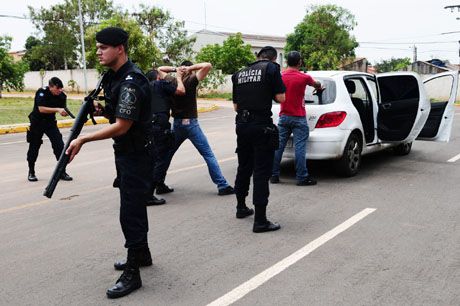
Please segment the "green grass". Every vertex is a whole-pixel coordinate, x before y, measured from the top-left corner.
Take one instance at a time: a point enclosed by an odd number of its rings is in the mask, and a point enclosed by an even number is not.
[[[10,124],[25,123],[29,122],[28,116],[33,109],[34,99],[32,98],[6,98],[0,98],[0,125]],[[68,99],[67,102],[68,107],[73,114],[77,115],[79,109],[81,104],[82,100],[72,100]],[[68,119],[71,117],[63,117],[56,113],[56,119]]]
[[[232,99],[232,93],[221,93],[211,92],[209,93],[203,94],[199,94],[198,96],[199,98],[212,99],[223,99],[231,101]]]

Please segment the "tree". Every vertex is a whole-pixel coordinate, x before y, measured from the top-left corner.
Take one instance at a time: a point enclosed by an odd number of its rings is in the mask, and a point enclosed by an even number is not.
[[[152,41],[169,60],[173,65],[177,65],[186,59],[190,59],[192,56],[192,47],[196,39],[194,38],[188,38],[187,32],[184,28],[184,21],[177,21],[171,16],[169,12],[157,7],[141,4],[139,7],[139,12],[133,14],[140,25],[145,34],[149,36]]]
[[[32,21],[38,30],[42,35],[41,43],[36,45],[30,49],[29,62],[39,59],[43,59],[44,66],[39,67],[46,69],[65,69],[77,66],[78,59],[81,58],[80,49],[80,28],[78,14],[78,0],[65,0],[64,3],[51,6],[47,9],[42,7],[38,9],[29,6],[29,11]],[[106,0],[81,0],[82,6],[83,27],[85,30],[90,26],[110,17],[118,9],[114,7],[112,1]]]
[[[300,51],[305,64],[309,69],[316,70],[326,70],[337,69],[341,61],[349,57],[355,57],[354,49],[359,45],[350,33],[356,25],[355,18],[349,11],[341,7],[334,5],[314,5],[309,8],[302,22],[295,27],[294,32],[288,35],[285,50],[287,52],[294,50]]]
[[[201,62],[209,62],[213,65],[213,69],[210,74],[207,82],[202,82],[202,88],[215,89],[224,82],[224,75],[232,74],[234,73],[251,62],[255,60],[255,57],[251,50],[251,46],[243,42],[241,32],[234,35],[231,35],[224,41],[222,45],[216,44],[212,45],[208,45],[202,48],[196,57],[196,61]]]
[[[87,54],[86,54],[89,65],[94,66],[100,71],[105,70],[98,62],[96,56],[96,33],[106,27],[113,26],[124,28],[129,33],[128,48],[128,55],[131,60],[139,66],[142,70],[146,71],[152,68],[153,63],[158,62],[160,58],[160,53],[158,49],[149,37],[143,33],[137,21],[126,14],[115,14],[114,17],[104,21],[97,25],[91,27],[87,30],[85,40],[85,45],[87,48]]]
[[[24,86],[23,81],[25,72],[27,71],[27,64],[21,61],[17,62],[14,62],[13,57],[8,54],[8,50],[10,50],[12,38],[8,36],[0,36],[0,99],[2,96],[2,92],[4,89],[9,90],[11,89],[16,90],[22,90]]]
[[[375,66],[376,70],[381,73],[384,72],[399,71],[411,64],[411,62],[410,58],[406,57],[407,58],[393,58],[393,57],[389,60],[382,60],[379,64],[378,62]]]

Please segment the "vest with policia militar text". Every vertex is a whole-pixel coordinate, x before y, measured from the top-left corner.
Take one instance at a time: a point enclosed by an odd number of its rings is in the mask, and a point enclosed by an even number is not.
[[[237,105],[239,110],[247,110],[256,112],[260,115],[264,115],[271,116],[271,111],[273,95],[273,91],[271,87],[271,81],[267,76],[267,66],[271,63],[266,60],[262,60],[253,63],[232,75],[233,89],[233,100]]]

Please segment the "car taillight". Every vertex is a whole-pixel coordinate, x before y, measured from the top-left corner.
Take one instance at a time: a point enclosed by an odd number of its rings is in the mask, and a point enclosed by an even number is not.
[[[342,111],[338,111],[336,112],[332,112],[326,113],[322,115],[321,116],[317,122],[315,128],[321,128],[336,127],[342,123],[346,117],[346,112]]]

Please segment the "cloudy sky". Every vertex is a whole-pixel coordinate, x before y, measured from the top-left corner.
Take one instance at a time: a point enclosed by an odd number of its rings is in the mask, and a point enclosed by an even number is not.
[[[417,49],[418,59],[425,60],[433,58],[449,59],[452,63],[459,63],[460,19],[460,12],[456,10],[452,11],[443,8],[448,5],[460,4],[460,0],[347,0],[312,1],[290,0],[186,0],[134,0],[128,1],[114,0],[115,4],[134,10],[139,3],[159,6],[170,11],[177,20],[186,20],[186,28],[192,33],[204,28],[217,31],[236,32],[282,36],[292,32],[294,28],[303,18],[307,7],[316,4],[336,4],[349,10],[356,18],[358,24],[353,33],[360,45],[356,52],[358,56],[367,57],[372,63],[393,57],[413,57],[414,44]],[[7,34],[13,37],[12,50],[22,50],[26,38],[36,30],[28,20],[0,17],[0,35]],[[28,12],[27,6],[38,7],[61,2],[58,0],[9,0],[1,2],[0,15],[22,16]],[[457,32],[450,34],[442,33]]]

